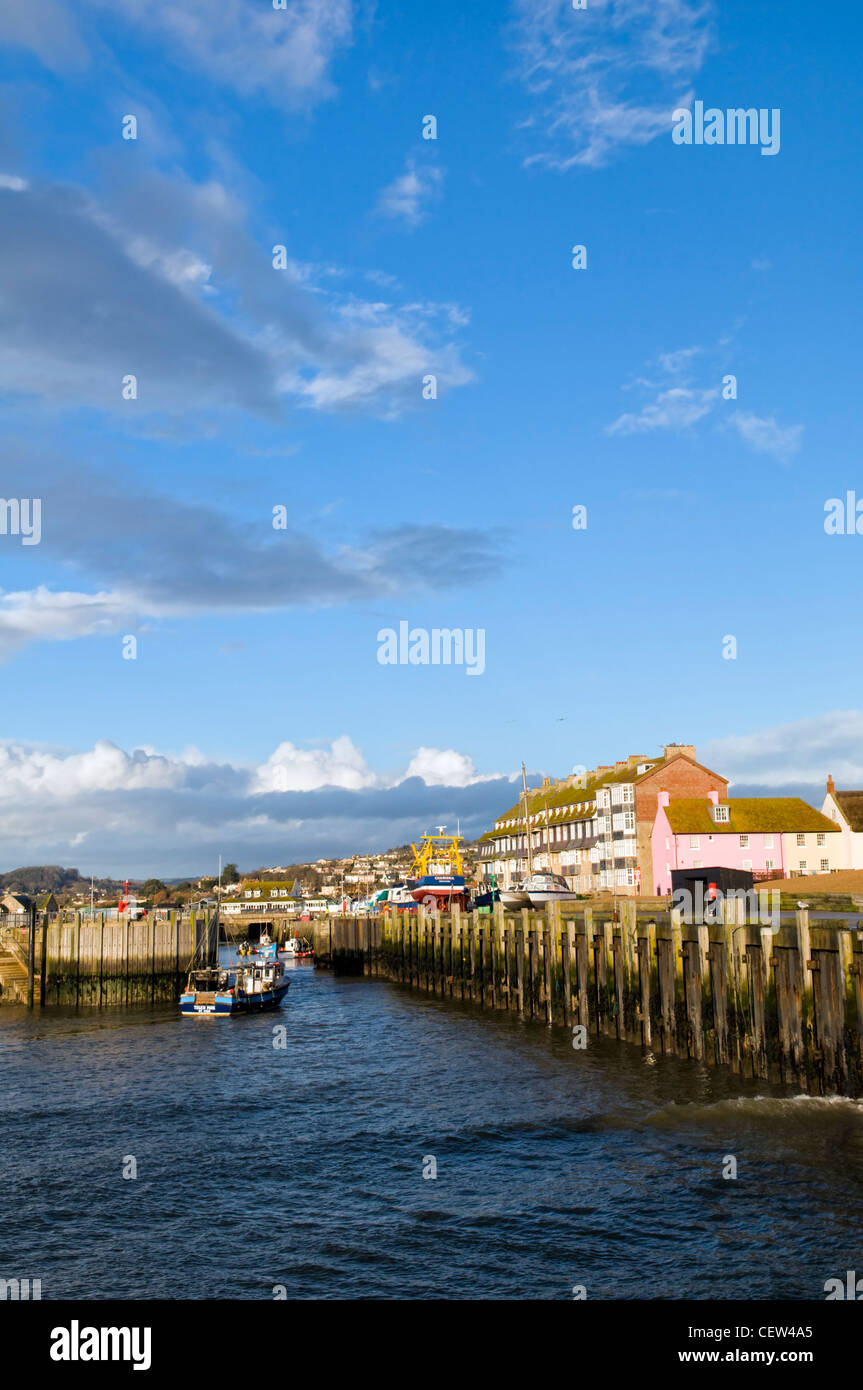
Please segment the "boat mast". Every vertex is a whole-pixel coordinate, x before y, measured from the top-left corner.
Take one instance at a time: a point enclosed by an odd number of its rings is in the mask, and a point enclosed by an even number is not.
[[[533,872],[530,828],[528,814],[528,803],[526,781],[526,772],[524,760],[522,766],[523,791],[524,807],[524,816],[526,835],[526,841],[528,872],[528,876],[532,876]]]

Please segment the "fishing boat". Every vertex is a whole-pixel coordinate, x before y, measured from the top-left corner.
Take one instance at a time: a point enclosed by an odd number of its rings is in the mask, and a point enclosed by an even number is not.
[[[448,909],[455,905],[464,907],[466,900],[464,871],[460,848],[463,838],[459,835],[445,835],[446,826],[438,826],[436,835],[422,834],[419,848],[412,844],[411,848],[414,854],[413,873],[409,881],[411,897],[431,909]]]
[[[281,948],[281,954],[285,955],[289,960],[296,959],[313,958],[315,954],[313,946],[307,938],[296,936],[286,940]]]
[[[201,1017],[227,1017],[278,1007],[289,987],[290,980],[285,973],[285,967],[276,957],[274,944],[272,953],[260,954],[228,968],[214,967],[190,970],[185,989],[180,998],[180,1010],[183,1015]]]

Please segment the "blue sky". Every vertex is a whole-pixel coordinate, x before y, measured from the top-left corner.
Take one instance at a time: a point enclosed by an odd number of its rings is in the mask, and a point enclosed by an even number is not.
[[[554,775],[687,741],[741,788],[861,785],[860,645],[854,616],[862,538],[824,534],[824,502],[863,485],[859,461],[859,363],[852,306],[859,298],[859,16],[810,6],[631,0],[408,7],[343,0],[236,0],[12,5],[0,2],[0,277],[3,498],[42,498],[41,543],[0,535],[3,866],[52,860],[99,872],[178,872],[207,867],[220,851],[246,865],[393,844],[457,815],[472,834],[512,799],[508,779],[520,765]],[[781,147],[674,145],[671,112],[694,102],[781,110]],[[486,671],[377,663],[379,629],[484,628]],[[571,269],[572,245],[587,245],[587,270]],[[125,374],[137,375],[138,399],[121,399]],[[425,374],[437,375],[438,399],[422,400]],[[275,505],[288,507],[288,530],[272,530]],[[572,530],[574,505],[588,507],[587,529]],[[721,399],[725,375],[737,376],[737,400]],[[125,115],[137,116],[137,140],[121,138]],[[273,246],[284,245],[289,267],[273,269]],[[125,636],[137,637],[137,659],[122,659]],[[725,636],[737,637],[737,659],[722,659]],[[439,138],[421,138],[430,113]]]

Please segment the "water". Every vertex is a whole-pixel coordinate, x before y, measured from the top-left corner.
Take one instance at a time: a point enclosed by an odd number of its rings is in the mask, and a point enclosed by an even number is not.
[[[279,1012],[231,1020],[180,1019],[173,1006],[97,1012],[0,1010],[3,1218],[0,1228],[0,1277],[42,1278],[42,1298],[271,1298],[278,1284],[293,1298],[571,1298],[574,1284],[586,1285],[589,1298],[824,1298],[824,1280],[863,1267],[858,1218],[863,1194],[863,1107],[858,1102],[797,1097],[685,1061],[646,1058],[640,1049],[604,1040],[574,1052],[568,1032],[368,980],[341,980],[297,963],[287,1000]],[[737,1181],[721,1178],[724,1155],[738,1159]],[[121,1177],[126,1155],[137,1161],[137,1180]],[[272,1047],[276,1026],[287,1029],[287,1049]],[[437,1161],[436,1179],[421,1176],[429,1156]]]

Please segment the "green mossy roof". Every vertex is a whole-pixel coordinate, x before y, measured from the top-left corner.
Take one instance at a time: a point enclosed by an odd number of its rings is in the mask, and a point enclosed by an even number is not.
[[[828,818],[800,798],[758,798],[731,798],[718,803],[729,807],[729,821],[717,823],[713,820],[711,804],[702,798],[683,798],[673,800],[663,809],[674,833],[706,834],[774,833],[793,832],[828,832],[839,833],[839,827]]]

